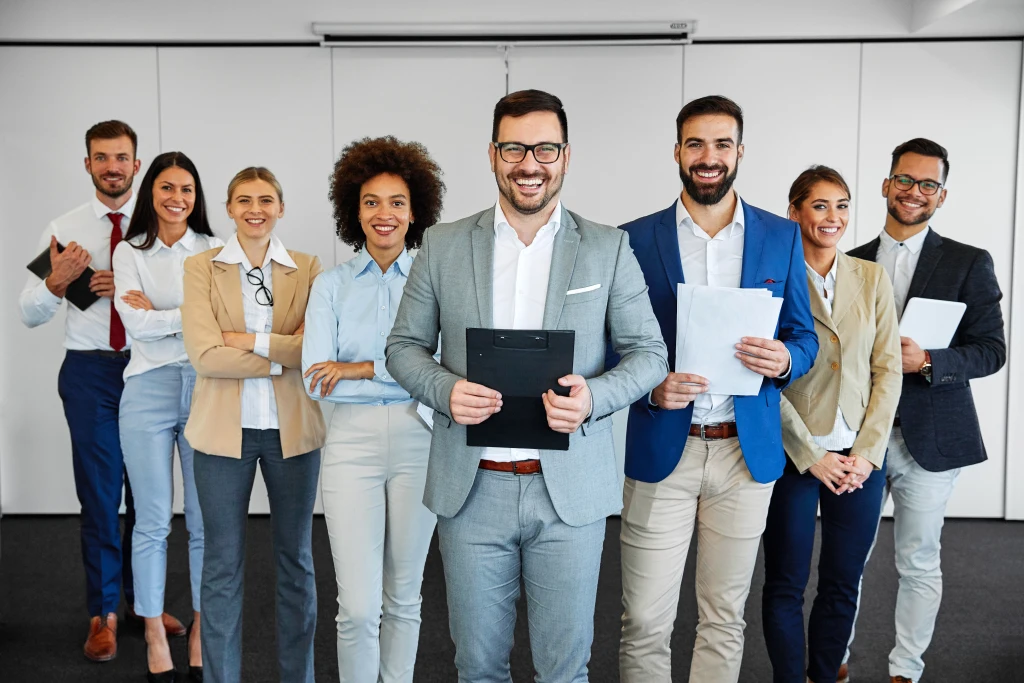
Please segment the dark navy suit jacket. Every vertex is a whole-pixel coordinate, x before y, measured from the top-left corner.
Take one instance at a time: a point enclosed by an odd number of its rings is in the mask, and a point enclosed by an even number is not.
[[[987,458],[969,380],[994,374],[1006,363],[1006,349],[1000,303],[1002,295],[994,271],[992,258],[987,251],[940,236],[932,229],[926,236],[906,299],[917,297],[963,302],[968,306],[948,349],[928,349],[932,362],[932,380],[930,384],[920,373],[905,374],[898,408],[902,433],[908,449],[915,461],[926,470],[939,472],[982,462]],[[851,256],[875,262],[880,240],[876,239],[850,251]]]
[[[785,380],[764,379],[758,395],[733,397],[740,443],[747,466],[753,478],[764,484],[781,477],[786,461],[782,445],[780,404],[780,392],[791,381],[805,374],[813,364],[818,348],[809,301],[807,279],[799,227],[796,223],[744,203],[744,238],[741,283],[742,288],[768,288],[775,297],[784,297],[775,338],[784,342],[791,355],[791,373]],[[669,208],[621,226],[629,235],[630,244],[643,270],[652,304],[668,349],[670,369],[675,371],[677,284],[685,282],[680,256],[676,220],[676,206],[674,202]],[[652,410],[645,396],[630,406],[626,445],[625,475],[643,482],[660,482],[675,469],[687,440],[693,412],[693,404],[682,410]]]

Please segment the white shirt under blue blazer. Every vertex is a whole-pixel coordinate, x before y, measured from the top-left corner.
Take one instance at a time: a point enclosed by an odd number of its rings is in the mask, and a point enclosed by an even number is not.
[[[735,419],[745,462],[754,480],[761,483],[772,482],[781,476],[786,460],[782,444],[780,394],[789,383],[805,374],[813,364],[819,346],[811,312],[800,230],[798,224],[743,202],[744,238],[740,287],[770,289],[773,296],[784,298],[775,336],[785,344],[791,358],[790,372],[785,378],[765,379],[757,396],[734,396]],[[629,242],[643,271],[653,309],[661,327],[672,371],[686,371],[674,367],[677,331],[677,286],[685,280],[681,261],[674,203],[666,209],[620,226],[629,236]],[[630,406],[626,443],[625,475],[635,480],[652,483],[662,481],[676,468],[688,437],[694,406],[678,410],[659,410],[650,406],[647,395]]]

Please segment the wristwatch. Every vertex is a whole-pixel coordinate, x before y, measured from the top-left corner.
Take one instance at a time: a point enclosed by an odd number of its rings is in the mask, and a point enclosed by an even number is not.
[[[925,351],[925,361],[921,368],[920,367],[919,373],[930,383],[932,379],[932,365],[930,353],[927,351]]]

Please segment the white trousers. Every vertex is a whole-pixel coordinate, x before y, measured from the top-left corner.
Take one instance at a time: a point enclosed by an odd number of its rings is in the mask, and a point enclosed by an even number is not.
[[[415,413],[415,402],[383,406],[340,404],[335,408],[323,454],[321,481],[323,502],[338,586],[337,649],[341,683],[411,682],[419,638],[422,577],[436,518],[422,503],[431,435],[430,431]]]

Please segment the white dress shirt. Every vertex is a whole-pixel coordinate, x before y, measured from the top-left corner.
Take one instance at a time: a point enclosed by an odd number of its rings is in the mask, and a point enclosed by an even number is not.
[[[91,254],[89,267],[95,270],[111,270],[110,238],[113,226],[107,215],[111,210],[94,195],[90,201],[52,221],[43,232],[37,250],[26,262],[42,251],[49,249],[51,236],[56,236],[58,242],[66,247],[71,242],[76,242]],[[70,303],[67,307],[64,348],[71,350],[113,350],[110,344],[110,300],[103,296],[83,312]],[[30,328],[46,323],[53,318],[64,300],[52,294],[43,280],[30,272],[19,298],[19,306],[23,323]],[[127,231],[137,197],[133,194],[117,212],[123,214],[120,227],[123,236]],[[125,351],[131,347],[131,339],[126,339]]]
[[[903,242],[898,242],[884,230],[880,235],[880,241],[876,256],[876,262],[882,266],[889,276],[893,286],[897,315],[901,317],[905,307],[911,282],[919,260],[922,248],[930,227],[926,228]]]
[[[269,357],[270,336],[273,320],[273,307],[257,303],[256,294],[261,285],[250,283],[247,274],[253,267],[238,242],[237,235],[233,235],[218,255],[211,260],[229,264],[238,264],[240,277],[246,332],[255,334],[255,343],[253,352],[264,357]],[[258,429],[279,429],[275,394],[271,377],[244,379],[241,400],[241,422],[243,428]],[[263,284],[268,290],[273,291],[272,260],[285,267],[298,268],[278,237],[272,235],[264,261],[260,268],[263,273]],[[270,375],[282,375],[282,365],[271,361]]]
[[[676,203],[676,217],[680,256],[685,282],[691,285],[697,285],[739,288],[741,283],[744,237],[744,216],[742,202],[738,195],[732,222],[711,238],[702,228],[695,223],[680,199]],[[705,393],[697,396],[693,402],[692,424],[709,424],[735,421],[734,403],[732,395]],[[685,368],[675,368],[680,372],[685,372]]]
[[[811,436],[817,445],[831,452],[838,452],[853,446],[858,433],[850,427],[843,416],[841,408],[837,407],[836,419],[832,430],[827,436]],[[836,258],[829,272],[823,277],[814,270],[810,265],[805,263],[808,272],[813,282],[813,288],[824,304],[827,313],[831,318],[833,302],[835,295],[838,257]]]
[[[225,244],[218,237],[196,234],[191,228],[187,228],[185,234],[169,248],[158,237],[151,247],[144,251],[134,247],[145,242],[145,235],[140,235],[117,245],[113,257],[115,292],[114,303],[128,335],[133,339],[132,355],[124,374],[124,379],[167,365],[181,365],[189,363],[181,333],[181,316],[179,308],[183,301],[183,263],[186,258]],[[152,303],[154,310],[135,309],[120,298],[131,290],[141,291]]]
[[[494,229],[493,284],[492,313],[494,329],[542,329],[554,240],[560,228],[562,205],[558,202],[549,220],[538,232],[529,246],[525,245],[507,221],[499,202],[495,206]],[[484,449],[480,459],[504,462],[533,459],[539,459],[539,451],[535,449],[517,449],[488,447]]]

